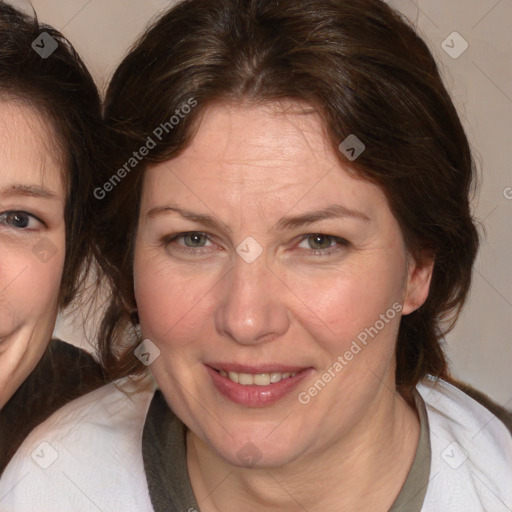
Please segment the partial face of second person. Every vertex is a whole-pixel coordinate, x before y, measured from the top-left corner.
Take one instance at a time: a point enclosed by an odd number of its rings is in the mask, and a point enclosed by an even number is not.
[[[0,349],[0,408],[5,404],[37,364],[44,352],[53,332],[58,306],[59,292],[65,254],[65,226],[64,217],[65,193],[61,166],[56,157],[55,137],[40,115],[28,106],[14,101],[0,101]]]
[[[408,255],[399,226],[380,187],[347,174],[327,142],[318,115],[297,113],[299,105],[290,104],[286,114],[279,105],[262,107],[217,105],[207,108],[191,145],[177,158],[149,169],[145,175],[134,261],[136,299],[143,333],[162,351],[151,367],[167,401],[203,445],[229,463],[243,465],[244,451],[258,466],[275,467],[336,451],[337,444],[346,443],[359,429],[391,417],[396,405],[394,349],[401,316],[389,310],[409,314],[427,298],[431,268],[417,266]],[[343,357],[361,333],[375,324],[381,329],[349,357]],[[327,373],[324,385],[313,385]]]

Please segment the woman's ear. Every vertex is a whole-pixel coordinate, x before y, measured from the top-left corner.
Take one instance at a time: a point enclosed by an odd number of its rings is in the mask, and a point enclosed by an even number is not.
[[[428,296],[435,260],[433,251],[424,251],[418,259],[409,256],[407,281],[405,289],[405,296],[403,302],[403,307],[402,314],[407,315],[418,309],[426,300]]]

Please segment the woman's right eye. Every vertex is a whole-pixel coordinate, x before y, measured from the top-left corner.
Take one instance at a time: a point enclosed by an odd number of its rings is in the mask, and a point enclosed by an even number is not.
[[[19,230],[32,230],[37,229],[41,222],[41,221],[31,214],[27,212],[23,211],[7,211],[0,214],[0,224]]]

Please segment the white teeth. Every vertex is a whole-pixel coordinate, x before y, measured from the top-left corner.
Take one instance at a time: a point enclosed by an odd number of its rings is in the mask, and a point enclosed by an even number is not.
[[[275,372],[270,374],[270,382],[273,383],[279,382],[282,378],[282,374]]]
[[[227,378],[236,383],[243,385],[254,385],[265,386],[279,382],[284,379],[295,376],[298,372],[288,372],[282,373],[276,372],[270,373],[250,374],[246,373],[230,372],[229,373],[224,370],[219,370],[219,372],[222,376]]]
[[[238,375],[237,373],[238,379],[238,383],[244,385],[250,385],[254,384],[254,376],[250,374],[243,373],[239,373]]]
[[[266,373],[262,374],[258,374],[254,375],[253,379],[255,385],[265,386],[270,384],[270,374]]]

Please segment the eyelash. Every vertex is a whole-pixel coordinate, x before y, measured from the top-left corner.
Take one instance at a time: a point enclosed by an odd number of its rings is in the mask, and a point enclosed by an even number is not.
[[[311,233],[302,236],[300,240],[299,244],[308,239],[314,237],[323,237],[333,242],[338,244],[338,246],[330,246],[326,249],[310,249],[312,250],[304,249],[310,255],[321,257],[325,257],[340,251],[342,247],[343,248],[347,248],[350,244],[347,240],[340,237],[338,237],[321,233]]]
[[[40,225],[47,226],[40,218],[29,212],[21,210],[9,210],[0,213],[0,224],[2,224],[9,228],[11,228],[17,231],[37,231],[37,229],[28,227],[18,227],[10,225],[5,222],[10,215],[17,215],[29,217],[29,224],[31,219],[36,220]]]
[[[167,236],[162,239],[162,245],[167,246],[171,244],[177,240],[185,237],[189,235],[198,235],[206,237],[210,240],[207,234],[203,232],[193,231],[188,232],[184,232],[173,235]],[[177,243],[180,251],[185,253],[197,255],[200,252],[205,252],[203,251],[197,251],[204,248],[202,247],[195,248],[183,246]]]
[[[330,240],[345,248],[350,246],[350,242],[342,238],[331,235],[327,235],[322,233],[311,233],[302,235],[298,243],[298,245],[309,238],[320,236]],[[206,237],[208,241],[212,242],[207,233],[196,231],[192,231],[188,232],[184,232],[162,238],[162,245],[167,246],[178,240],[191,235],[196,235]],[[331,255],[341,249],[339,248],[328,247],[327,249],[303,249],[303,251],[308,252],[307,256],[323,257]],[[206,251],[200,251],[205,247],[188,247],[178,244],[179,249],[181,252],[196,255]]]

